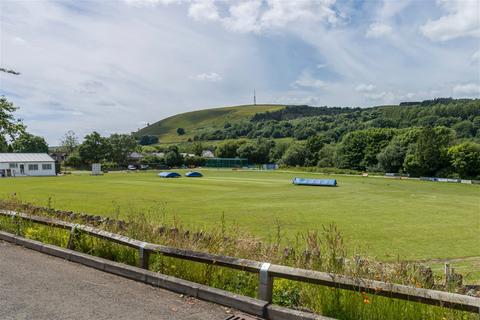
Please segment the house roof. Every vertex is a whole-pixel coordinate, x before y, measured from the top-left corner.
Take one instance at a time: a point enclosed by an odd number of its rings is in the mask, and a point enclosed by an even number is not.
[[[128,157],[132,159],[142,159],[144,156],[142,154],[135,152],[133,152],[129,154]]]
[[[0,153],[0,163],[11,162],[54,162],[55,160],[51,158],[48,154],[44,153]]]

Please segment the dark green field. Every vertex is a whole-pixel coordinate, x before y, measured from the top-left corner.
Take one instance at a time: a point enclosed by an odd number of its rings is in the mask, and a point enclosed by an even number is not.
[[[122,217],[132,213],[145,213],[151,221],[172,220],[174,216],[183,224],[191,228],[210,228],[219,222],[223,213],[228,224],[237,223],[242,229],[268,240],[275,236],[277,223],[281,224],[282,238],[293,241],[296,234],[311,230],[321,230],[322,225],[335,222],[344,234],[351,249],[356,248],[382,259],[392,259],[399,255],[404,259],[450,258],[480,256],[480,186],[472,185],[426,182],[415,180],[396,180],[383,178],[348,176],[336,176],[339,186],[335,188],[295,186],[290,183],[293,176],[315,176],[303,173],[214,170],[203,170],[205,178],[160,179],[155,172],[131,173],[109,173],[103,176],[94,177],[87,174],[77,174],[61,177],[1,179],[0,184],[0,197],[6,197],[14,193],[23,200],[46,206],[50,197],[52,207],[104,215],[115,215],[119,210]]]

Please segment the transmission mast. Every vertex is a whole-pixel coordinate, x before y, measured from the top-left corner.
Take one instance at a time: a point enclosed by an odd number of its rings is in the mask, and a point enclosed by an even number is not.
[[[254,96],[253,94],[254,101],[254,105],[256,105],[256,91],[254,87]]]

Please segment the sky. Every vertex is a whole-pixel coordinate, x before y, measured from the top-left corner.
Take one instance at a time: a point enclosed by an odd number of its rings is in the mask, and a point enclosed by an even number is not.
[[[23,119],[29,132],[45,137],[50,145],[58,145],[66,131],[73,130],[81,137],[94,130],[102,134],[127,133],[174,114],[199,109],[252,103],[254,87],[257,94],[257,103],[299,104],[362,107],[444,97],[480,98],[480,1],[472,0],[455,1],[401,0],[368,1],[352,0],[204,0],[22,1],[1,0],[0,5],[0,67],[18,71],[20,75],[0,72],[0,93],[20,108],[15,115]]]

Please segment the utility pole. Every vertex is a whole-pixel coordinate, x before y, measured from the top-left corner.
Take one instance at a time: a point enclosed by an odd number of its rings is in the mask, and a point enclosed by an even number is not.
[[[254,105],[256,105],[256,91],[254,87],[254,97],[253,95],[254,101]]]

